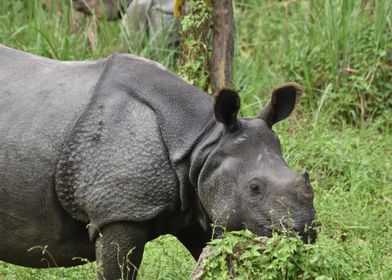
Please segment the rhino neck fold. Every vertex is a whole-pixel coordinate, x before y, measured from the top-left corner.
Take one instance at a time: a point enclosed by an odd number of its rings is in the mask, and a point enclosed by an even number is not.
[[[220,123],[215,123],[203,136],[198,143],[194,148],[190,156],[190,164],[189,177],[193,187],[197,192],[198,186],[198,182],[200,173],[207,159],[215,149],[223,133],[223,127]]]
[[[206,232],[211,222],[211,221],[206,212],[201,201],[200,201],[198,193],[198,185],[200,173],[208,158],[214,151],[223,133],[223,125],[216,123],[203,136],[193,150],[191,154],[190,159],[189,178],[193,188],[196,198],[197,202],[195,206],[197,207],[196,217],[199,223],[203,228]]]

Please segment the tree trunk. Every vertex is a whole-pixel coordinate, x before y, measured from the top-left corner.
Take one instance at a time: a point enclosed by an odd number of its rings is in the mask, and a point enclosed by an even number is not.
[[[210,63],[210,73],[212,92],[214,95],[222,88],[233,88],[232,81],[233,57],[234,53],[234,42],[235,24],[233,10],[233,4],[232,0],[212,0],[213,10],[213,32],[212,53]]]

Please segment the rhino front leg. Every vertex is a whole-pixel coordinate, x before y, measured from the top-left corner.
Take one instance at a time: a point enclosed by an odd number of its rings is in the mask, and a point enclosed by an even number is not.
[[[195,224],[183,229],[174,235],[177,237],[177,238],[188,250],[191,253],[195,260],[199,260],[198,259],[203,249],[206,245],[207,242],[211,240],[211,233],[205,232],[202,228],[201,226]]]
[[[138,269],[142,259],[144,247],[148,239],[150,228],[149,223],[129,223],[124,222],[120,223],[115,223],[107,225],[101,230],[101,234],[96,241],[96,258],[98,266],[98,279],[113,280],[121,279],[130,280],[136,279]]]

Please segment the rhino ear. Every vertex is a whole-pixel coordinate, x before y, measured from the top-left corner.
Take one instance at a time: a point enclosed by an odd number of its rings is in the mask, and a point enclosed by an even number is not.
[[[262,119],[267,123],[270,128],[276,123],[288,117],[294,110],[299,103],[303,92],[302,88],[299,84],[295,83],[291,83],[273,90],[270,103],[263,109],[259,116]]]
[[[236,130],[238,126],[238,122],[237,115],[240,108],[240,98],[237,92],[231,89],[224,88],[220,90],[217,94],[214,95],[213,106],[214,111],[216,119],[220,122],[225,125],[228,130],[232,131]]]

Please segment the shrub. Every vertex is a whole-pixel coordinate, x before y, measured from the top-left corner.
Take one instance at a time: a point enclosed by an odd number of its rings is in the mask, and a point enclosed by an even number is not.
[[[287,280],[292,279],[349,279],[353,274],[353,268],[349,261],[349,255],[342,250],[330,245],[325,247],[321,244],[306,244],[302,242],[299,236],[290,236],[287,234],[280,234],[274,233],[272,237],[268,239],[257,236],[247,230],[242,231],[226,232],[223,238],[213,240],[209,243],[212,248],[212,254],[201,262],[202,269],[199,274],[194,277],[198,279],[232,279],[245,280],[258,279],[262,280],[283,279]]]

